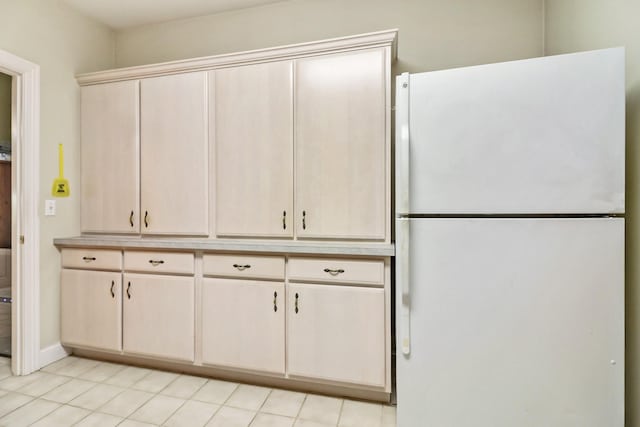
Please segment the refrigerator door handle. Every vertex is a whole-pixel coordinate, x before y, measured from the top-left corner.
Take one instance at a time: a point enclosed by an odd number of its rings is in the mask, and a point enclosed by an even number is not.
[[[396,212],[398,216],[409,213],[410,209],[409,190],[410,192],[410,151],[409,102],[409,73],[404,73],[397,77],[396,84],[396,177]]]
[[[396,285],[400,291],[397,300],[397,305],[399,313],[398,323],[399,331],[397,331],[399,338],[399,344],[404,355],[409,355],[411,350],[410,314],[410,219],[406,218],[398,218],[396,221]]]

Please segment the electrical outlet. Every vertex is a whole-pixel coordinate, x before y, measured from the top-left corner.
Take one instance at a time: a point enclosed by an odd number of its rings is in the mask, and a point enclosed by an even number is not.
[[[47,216],[55,216],[56,214],[56,201],[54,200],[45,200],[45,206],[44,215]]]

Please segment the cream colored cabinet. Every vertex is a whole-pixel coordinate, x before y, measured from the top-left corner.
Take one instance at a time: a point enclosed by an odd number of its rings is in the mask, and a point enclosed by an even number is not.
[[[298,283],[289,283],[287,289],[287,371],[290,377],[300,377],[378,387],[385,386],[385,302],[384,289],[347,286]]]
[[[299,238],[363,239],[382,240],[386,235],[388,185],[389,181],[387,135],[387,80],[386,49],[378,48],[338,54],[305,58],[295,60],[295,135],[296,149],[295,172],[296,179],[295,196],[296,233]]]
[[[204,364],[281,374],[285,373],[285,294],[284,283],[221,278],[204,278],[202,290],[202,360]]]
[[[141,80],[141,229],[143,234],[208,235],[209,213],[208,168],[207,75],[204,71],[149,78]]]
[[[195,341],[194,328],[194,277],[125,273],[123,277],[123,352],[131,354],[193,362]]]
[[[122,276],[120,272],[106,272],[86,270],[79,270],[63,268],[61,275],[61,342],[66,345],[111,351],[120,351],[122,347],[122,313],[121,284]]]
[[[293,131],[292,60],[220,69],[210,73],[211,96],[210,104],[216,106],[211,111],[215,123],[210,133],[215,150],[216,216],[216,234],[222,236],[293,237]]]
[[[139,84],[137,80],[88,86],[81,87],[81,179],[79,190],[81,201],[81,231],[86,232],[125,233],[140,233],[139,190]]]

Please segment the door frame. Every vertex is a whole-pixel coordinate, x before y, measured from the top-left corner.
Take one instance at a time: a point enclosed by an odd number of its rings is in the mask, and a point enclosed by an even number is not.
[[[11,137],[12,147],[12,227],[11,231],[12,251],[11,261],[12,273],[12,351],[11,366],[14,375],[26,375],[40,368],[39,364],[40,338],[40,297],[39,257],[40,241],[38,209],[39,191],[40,101],[40,66],[0,49],[0,71],[12,77]]]

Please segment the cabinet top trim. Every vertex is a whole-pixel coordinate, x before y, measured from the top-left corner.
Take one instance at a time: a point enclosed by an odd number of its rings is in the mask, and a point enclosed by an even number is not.
[[[296,242],[276,241],[270,242],[245,240],[239,241],[224,240],[190,239],[181,238],[173,240],[169,239],[118,237],[87,236],[54,239],[54,245],[60,248],[84,248],[127,249],[141,249],[207,251],[218,251],[241,252],[292,254],[327,255],[377,256],[386,257],[395,255],[395,248],[393,244],[378,243],[362,244],[348,244],[313,242]]]
[[[179,73],[209,70],[224,67],[244,65],[270,61],[291,59],[310,55],[325,54],[349,50],[387,46],[391,47],[391,62],[396,59],[397,29],[393,29],[352,36],[341,37],[321,41],[309,42],[242,52],[203,57],[115,69],[75,75],[80,86],[142,78],[146,78]]]

